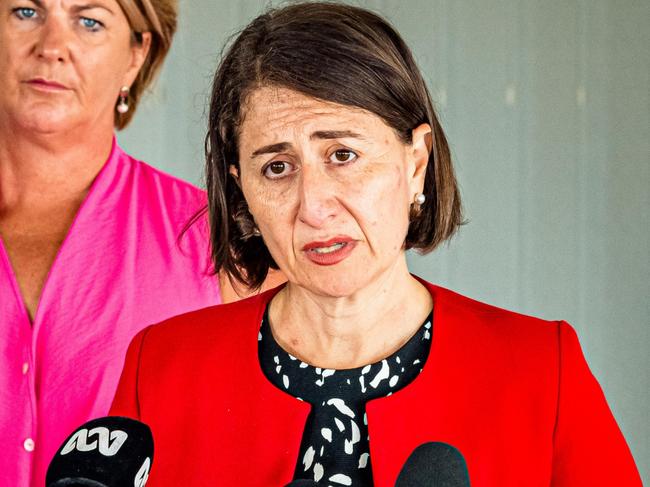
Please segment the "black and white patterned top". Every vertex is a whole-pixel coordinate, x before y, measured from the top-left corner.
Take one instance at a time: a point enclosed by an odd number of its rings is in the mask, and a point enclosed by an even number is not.
[[[303,479],[314,480],[320,484],[335,487],[343,486],[368,487],[373,486],[366,410],[365,405],[369,400],[390,395],[409,384],[420,373],[429,353],[432,329],[432,313],[411,339],[394,354],[376,363],[352,369],[338,370],[317,368],[301,361],[281,348],[272,335],[267,313],[265,313],[259,335],[259,356],[262,369],[267,377],[274,385],[301,400],[310,403],[312,407],[305,426],[293,480]]]

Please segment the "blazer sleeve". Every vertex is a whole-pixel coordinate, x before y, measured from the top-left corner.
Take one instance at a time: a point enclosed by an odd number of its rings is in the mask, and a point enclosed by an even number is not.
[[[570,325],[564,322],[559,323],[559,384],[557,414],[555,426],[552,483],[552,487],[605,486],[642,486],[640,477],[629,448],[608,406],[601,388],[589,369],[581,349],[576,333]]]
[[[124,367],[118,385],[117,391],[110,410],[109,415],[114,416],[123,416],[135,419],[140,420],[140,410],[138,396],[138,386],[140,367],[141,354],[145,338],[150,328],[148,327],[139,332],[132,340],[127,351]]]

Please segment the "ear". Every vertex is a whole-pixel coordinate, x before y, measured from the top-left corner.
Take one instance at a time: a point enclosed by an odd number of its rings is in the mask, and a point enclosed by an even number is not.
[[[412,142],[409,150],[410,162],[409,173],[408,175],[411,194],[414,195],[423,191],[425,177],[432,148],[432,130],[429,124],[424,123],[412,130]]]
[[[132,42],[131,51],[131,61],[125,74],[123,85],[130,86],[133,84],[140,70],[146,59],[150,49],[152,37],[150,31],[141,33],[142,38],[141,42]]]
[[[233,178],[237,184],[240,188],[241,190],[241,182],[239,176],[239,171],[237,167],[235,165],[231,164],[229,167],[229,173]]]

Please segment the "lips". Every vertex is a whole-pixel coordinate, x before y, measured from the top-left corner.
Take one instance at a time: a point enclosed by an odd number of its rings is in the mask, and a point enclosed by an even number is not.
[[[335,265],[348,257],[352,252],[356,245],[356,241],[348,236],[338,236],[326,241],[316,241],[306,244],[302,249],[308,259],[318,265]]]
[[[34,78],[27,81],[28,84],[36,88],[55,91],[60,90],[67,90],[68,87],[56,81],[38,77],[39,78]]]

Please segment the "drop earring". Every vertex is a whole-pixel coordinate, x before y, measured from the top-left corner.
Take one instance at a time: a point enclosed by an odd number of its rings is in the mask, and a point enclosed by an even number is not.
[[[409,215],[410,221],[412,221],[420,216],[422,210],[421,206],[423,205],[426,200],[426,196],[423,193],[419,192],[414,195],[412,203],[410,207],[410,211]]]
[[[129,92],[130,91],[128,86],[123,86],[120,90],[119,97],[119,101],[116,108],[120,114],[126,114],[129,110],[128,100]]]

